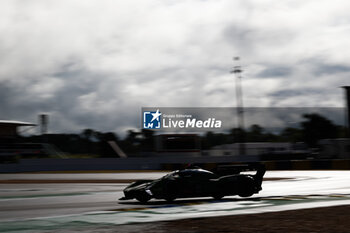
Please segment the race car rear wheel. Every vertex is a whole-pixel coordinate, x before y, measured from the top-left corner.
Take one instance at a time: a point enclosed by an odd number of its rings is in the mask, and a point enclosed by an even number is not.
[[[255,187],[253,178],[248,176],[244,176],[240,177],[240,190],[238,191],[238,195],[241,197],[248,197],[252,196],[255,192]]]
[[[253,195],[255,193],[253,192],[249,192],[245,191],[247,192],[240,192],[238,195],[241,197],[249,197]]]

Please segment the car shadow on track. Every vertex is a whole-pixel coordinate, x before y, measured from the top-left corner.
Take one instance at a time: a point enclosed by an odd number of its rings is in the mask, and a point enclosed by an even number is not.
[[[243,198],[237,197],[225,197],[222,199],[218,200],[211,198],[190,198],[184,199],[186,198],[179,199],[169,202],[169,201],[153,199],[146,203],[142,203],[137,201],[138,200],[120,201],[118,202],[119,204],[143,206],[164,206],[175,205],[173,206],[182,205],[190,205],[201,204],[214,203],[237,202],[252,201],[259,202],[269,200],[301,200],[305,199],[336,198],[350,198],[350,193],[333,193],[329,194],[311,194],[289,195],[274,196],[254,197]]]
[[[165,205],[189,205],[194,204],[215,203],[231,202],[244,201],[261,201],[260,197],[240,198],[236,198],[228,197],[227,198],[223,198],[219,200],[218,200],[211,198],[203,198],[193,199],[195,198],[187,199],[180,199],[172,201],[160,200],[150,200],[150,201],[146,203],[142,203],[135,200],[129,201],[121,201],[117,202],[120,204],[131,205],[158,206]]]

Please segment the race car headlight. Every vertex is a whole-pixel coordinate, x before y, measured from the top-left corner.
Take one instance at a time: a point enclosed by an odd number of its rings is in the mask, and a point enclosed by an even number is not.
[[[153,194],[150,189],[146,189],[146,191],[145,189],[146,193],[150,195],[151,196],[153,196]]]

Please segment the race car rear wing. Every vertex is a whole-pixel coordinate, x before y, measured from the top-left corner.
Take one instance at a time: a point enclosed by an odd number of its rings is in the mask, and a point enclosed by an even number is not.
[[[248,163],[246,164],[238,164],[220,165],[216,168],[215,173],[221,176],[232,175],[236,174],[240,174],[241,172],[252,171],[256,171],[255,175],[253,175],[254,179],[261,184],[263,179],[263,177],[266,171],[265,165],[260,163]]]

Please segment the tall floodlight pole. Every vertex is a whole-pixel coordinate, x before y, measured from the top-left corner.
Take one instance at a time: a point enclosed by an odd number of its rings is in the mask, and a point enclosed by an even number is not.
[[[235,65],[231,71],[236,76],[236,80],[235,84],[236,88],[236,93],[237,113],[237,119],[239,131],[239,136],[238,134],[239,140],[239,154],[241,155],[245,155],[245,151],[244,124],[244,115],[243,98],[243,94],[241,82],[242,76],[241,74],[243,71],[240,65]],[[235,57],[232,59],[236,62],[237,62],[241,59],[239,57]]]
[[[347,119],[346,123],[348,131],[347,134],[348,134],[347,137],[350,137],[350,86],[342,86],[342,89],[343,87],[345,91],[346,107],[346,121]]]

